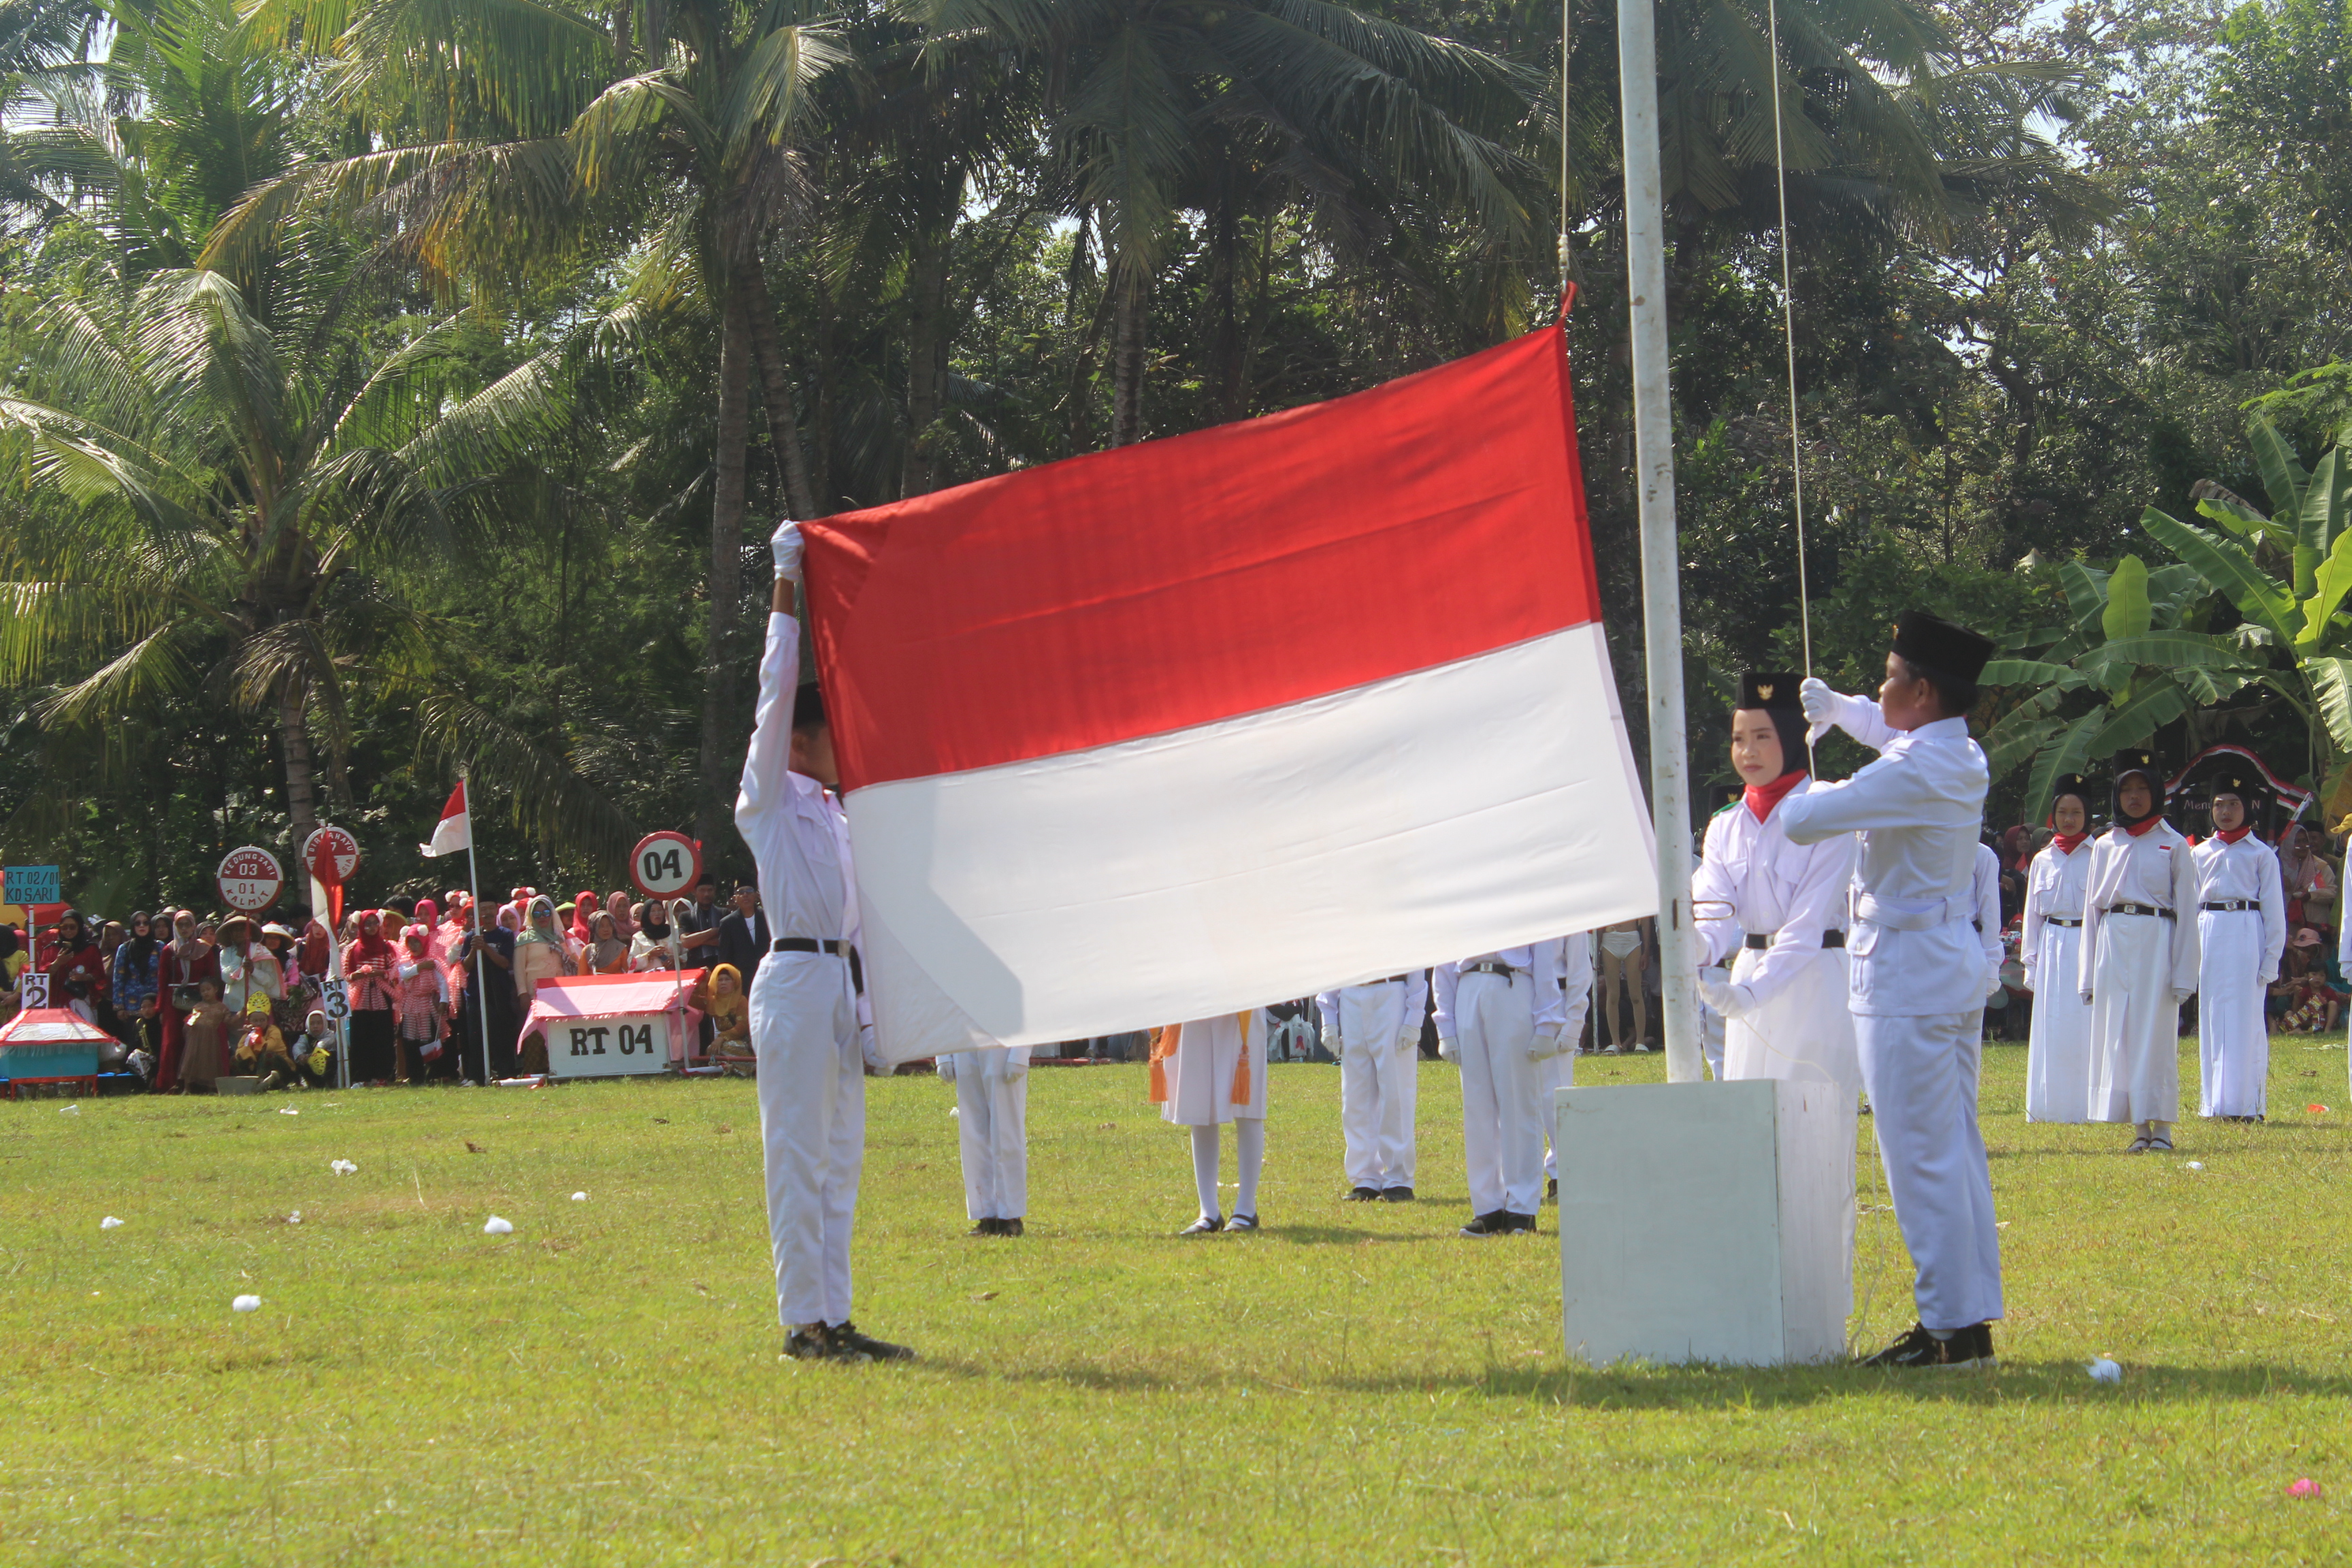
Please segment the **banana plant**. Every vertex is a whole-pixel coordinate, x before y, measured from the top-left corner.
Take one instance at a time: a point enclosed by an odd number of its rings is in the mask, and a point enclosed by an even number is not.
[[[2067,621],[2017,638],[2015,650],[1986,666],[1983,683],[2023,693],[1985,735],[1985,747],[1996,778],[2031,760],[2027,799],[2042,799],[2062,775],[2081,771],[2091,760],[2141,742],[2193,706],[2216,704],[2261,679],[2270,665],[2268,653],[2232,636],[2205,633],[2187,624],[2215,590],[2194,566],[2178,561],[2151,569],[2138,556],[2125,554],[2106,572],[2075,561],[2060,564],[2054,571],[2067,603]]]

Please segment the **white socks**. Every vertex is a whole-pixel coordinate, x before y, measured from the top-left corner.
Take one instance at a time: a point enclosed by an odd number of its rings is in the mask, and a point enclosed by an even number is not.
[[[1255,1216],[1257,1192],[1265,1150],[1265,1122],[1259,1119],[1243,1119],[1234,1121],[1240,1177],[1234,1214]],[[1213,1219],[1223,1218],[1218,1201],[1219,1127],[1213,1124],[1190,1128],[1196,1189],[1202,1217]]]
[[[1223,1219],[1218,1195],[1219,1133],[1216,1124],[1192,1126],[1191,1131],[1193,1166],[1201,1217],[1213,1220]]]
[[[1257,1191],[1265,1149],[1265,1121],[1261,1119],[1241,1119],[1234,1121],[1239,1173],[1235,1213],[1255,1217],[1257,1212]]]

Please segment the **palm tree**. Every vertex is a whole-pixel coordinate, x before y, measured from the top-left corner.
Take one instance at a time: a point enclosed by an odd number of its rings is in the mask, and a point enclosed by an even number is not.
[[[793,143],[812,110],[814,85],[845,58],[834,33],[780,0],[749,10],[723,0],[678,0],[650,5],[620,36],[642,40],[646,68],[626,76],[603,16],[514,0],[278,0],[256,13],[261,24],[324,43],[334,98],[403,145],[343,159],[312,161],[257,187],[214,235],[206,264],[250,267],[288,224],[321,209],[346,216],[370,206],[393,221],[384,245],[448,288],[509,289],[532,276],[635,252],[632,272],[644,300],[692,299],[719,323],[710,557],[697,833],[708,841],[723,828],[736,742],[748,450],[753,366],[761,369],[766,416],[789,506],[800,517],[816,513],[760,255],[762,241],[804,198]]]
[[[428,624],[403,595],[404,574],[427,556],[467,552],[494,539],[505,483],[568,416],[556,350],[484,380],[476,372],[496,335],[467,322],[352,326],[338,291],[319,307],[286,299],[268,327],[221,273],[173,268],[120,294],[47,300],[14,336],[14,384],[0,389],[0,446],[27,488],[31,521],[0,539],[0,684],[46,689],[36,710],[50,751],[52,797],[72,792],[76,780],[58,774],[110,734],[194,698],[270,718],[276,729],[295,845],[317,824],[314,731],[324,737],[333,780],[350,744],[353,688],[414,705],[427,750],[467,763],[487,782],[516,785],[542,834],[608,849],[625,841],[628,824],[577,777],[467,702],[450,635]]]
[[[1245,205],[1249,188],[1275,177],[1297,194],[1375,210],[1409,199],[1463,213],[1490,235],[1518,239],[1531,231],[1530,205],[1518,188],[1538,185],[1541,175],[1508,149],[1541,79],[1485,52],[1324,0],[931,0],[925,16],[935,38],[999,38],[1050,83],[1048,105],[1055,150],[1066,161],[1078,208],[1089,214],[1106,257],[1113,304],[1113,445],[1144,437],[1143,380],[1152,282],[1169,256],[1181,210],[1209,211],[1213,234],[1239,232],[1213,210],[1219,201]]]

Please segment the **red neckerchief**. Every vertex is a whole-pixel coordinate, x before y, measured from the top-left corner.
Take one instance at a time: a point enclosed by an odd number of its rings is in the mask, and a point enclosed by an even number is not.
[[[2242,826],[2236,829],[2218,831],[2213,837],[2225,844],[2233,844],[2243,838],[2252,831],[2251,826]]]
[[[2087,838],[2089,835],[2087,831],[2071,834],[2055,834],[2053,842],[2062,855],[2072,855]]]
[[[1760,824],[1767,820],[1780,800],[1801,781],[1809,776],[1803,769],[1788,772],[1767,784],[1747,786],[1743,798],[1747,808]]]
[[[2125,826],[2125,831],[2129,835],[2136,837],[2144,836],[2164,820],[2160,813],[2152,815],[2141,822]]]

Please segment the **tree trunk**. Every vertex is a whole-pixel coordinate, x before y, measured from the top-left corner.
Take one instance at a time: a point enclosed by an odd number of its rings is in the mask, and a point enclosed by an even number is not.
[[[1115,270],[1109,284],[1116,292],[1116,313],[1113,356],[1113,409],[1112,447],[1124,447],[1144,438],[1143,377],[1149,305],[1147,295],[1148,280],[1123,266]]]
[[[947,250],[940,236],[924,226],[918,226],[909,259],[908,290],[911,305],[908,343],[908,440],[901,475],[900,496],[923,494],[938,488],[937,465],[933,456],[932,430],[940,417],[944,400],[945,363],[943,321],[947,279]]]
[[[735,712],[735,634],[740,597],[740,551],[746,502],[745,478],[749,417],[750,319],[740,274],[727,280],[718,387],[713,510],[705,662],[706,683],[701,726],[695,836],[710,854],[724,826],[725,785],[733,773]]]
[[[305,721],[304,690],[298,679],[288,678],[281,686],[279,696],[279,723],[287,786],[287,801],[293,837],[292,855],[299,858],[302,845],[318,825],[314,801],[313,763]]]
[[[800,438],[789,376],[777,330],[773,302],[755,260],[741,268],[751,342],[761,380],[761,399],[768,419],[772,444],[782,471],[787,500],[793,520],[803,521],[821,515]]]
[[[611,26],[616,67],[621,75],[628,75],[634,53],[632,37],[635,0],[617,0],[612,10]]]
[[[1221,419],[1229,422],[1238,418],[1245,399],[1243,334],[1237,307],[1240,237],[1231,198],[1229,175],[1220,181],[1222,199],[1212,221],[1212,291],[1216,318],[1216,343],[1214,360],[1217,369]]]

